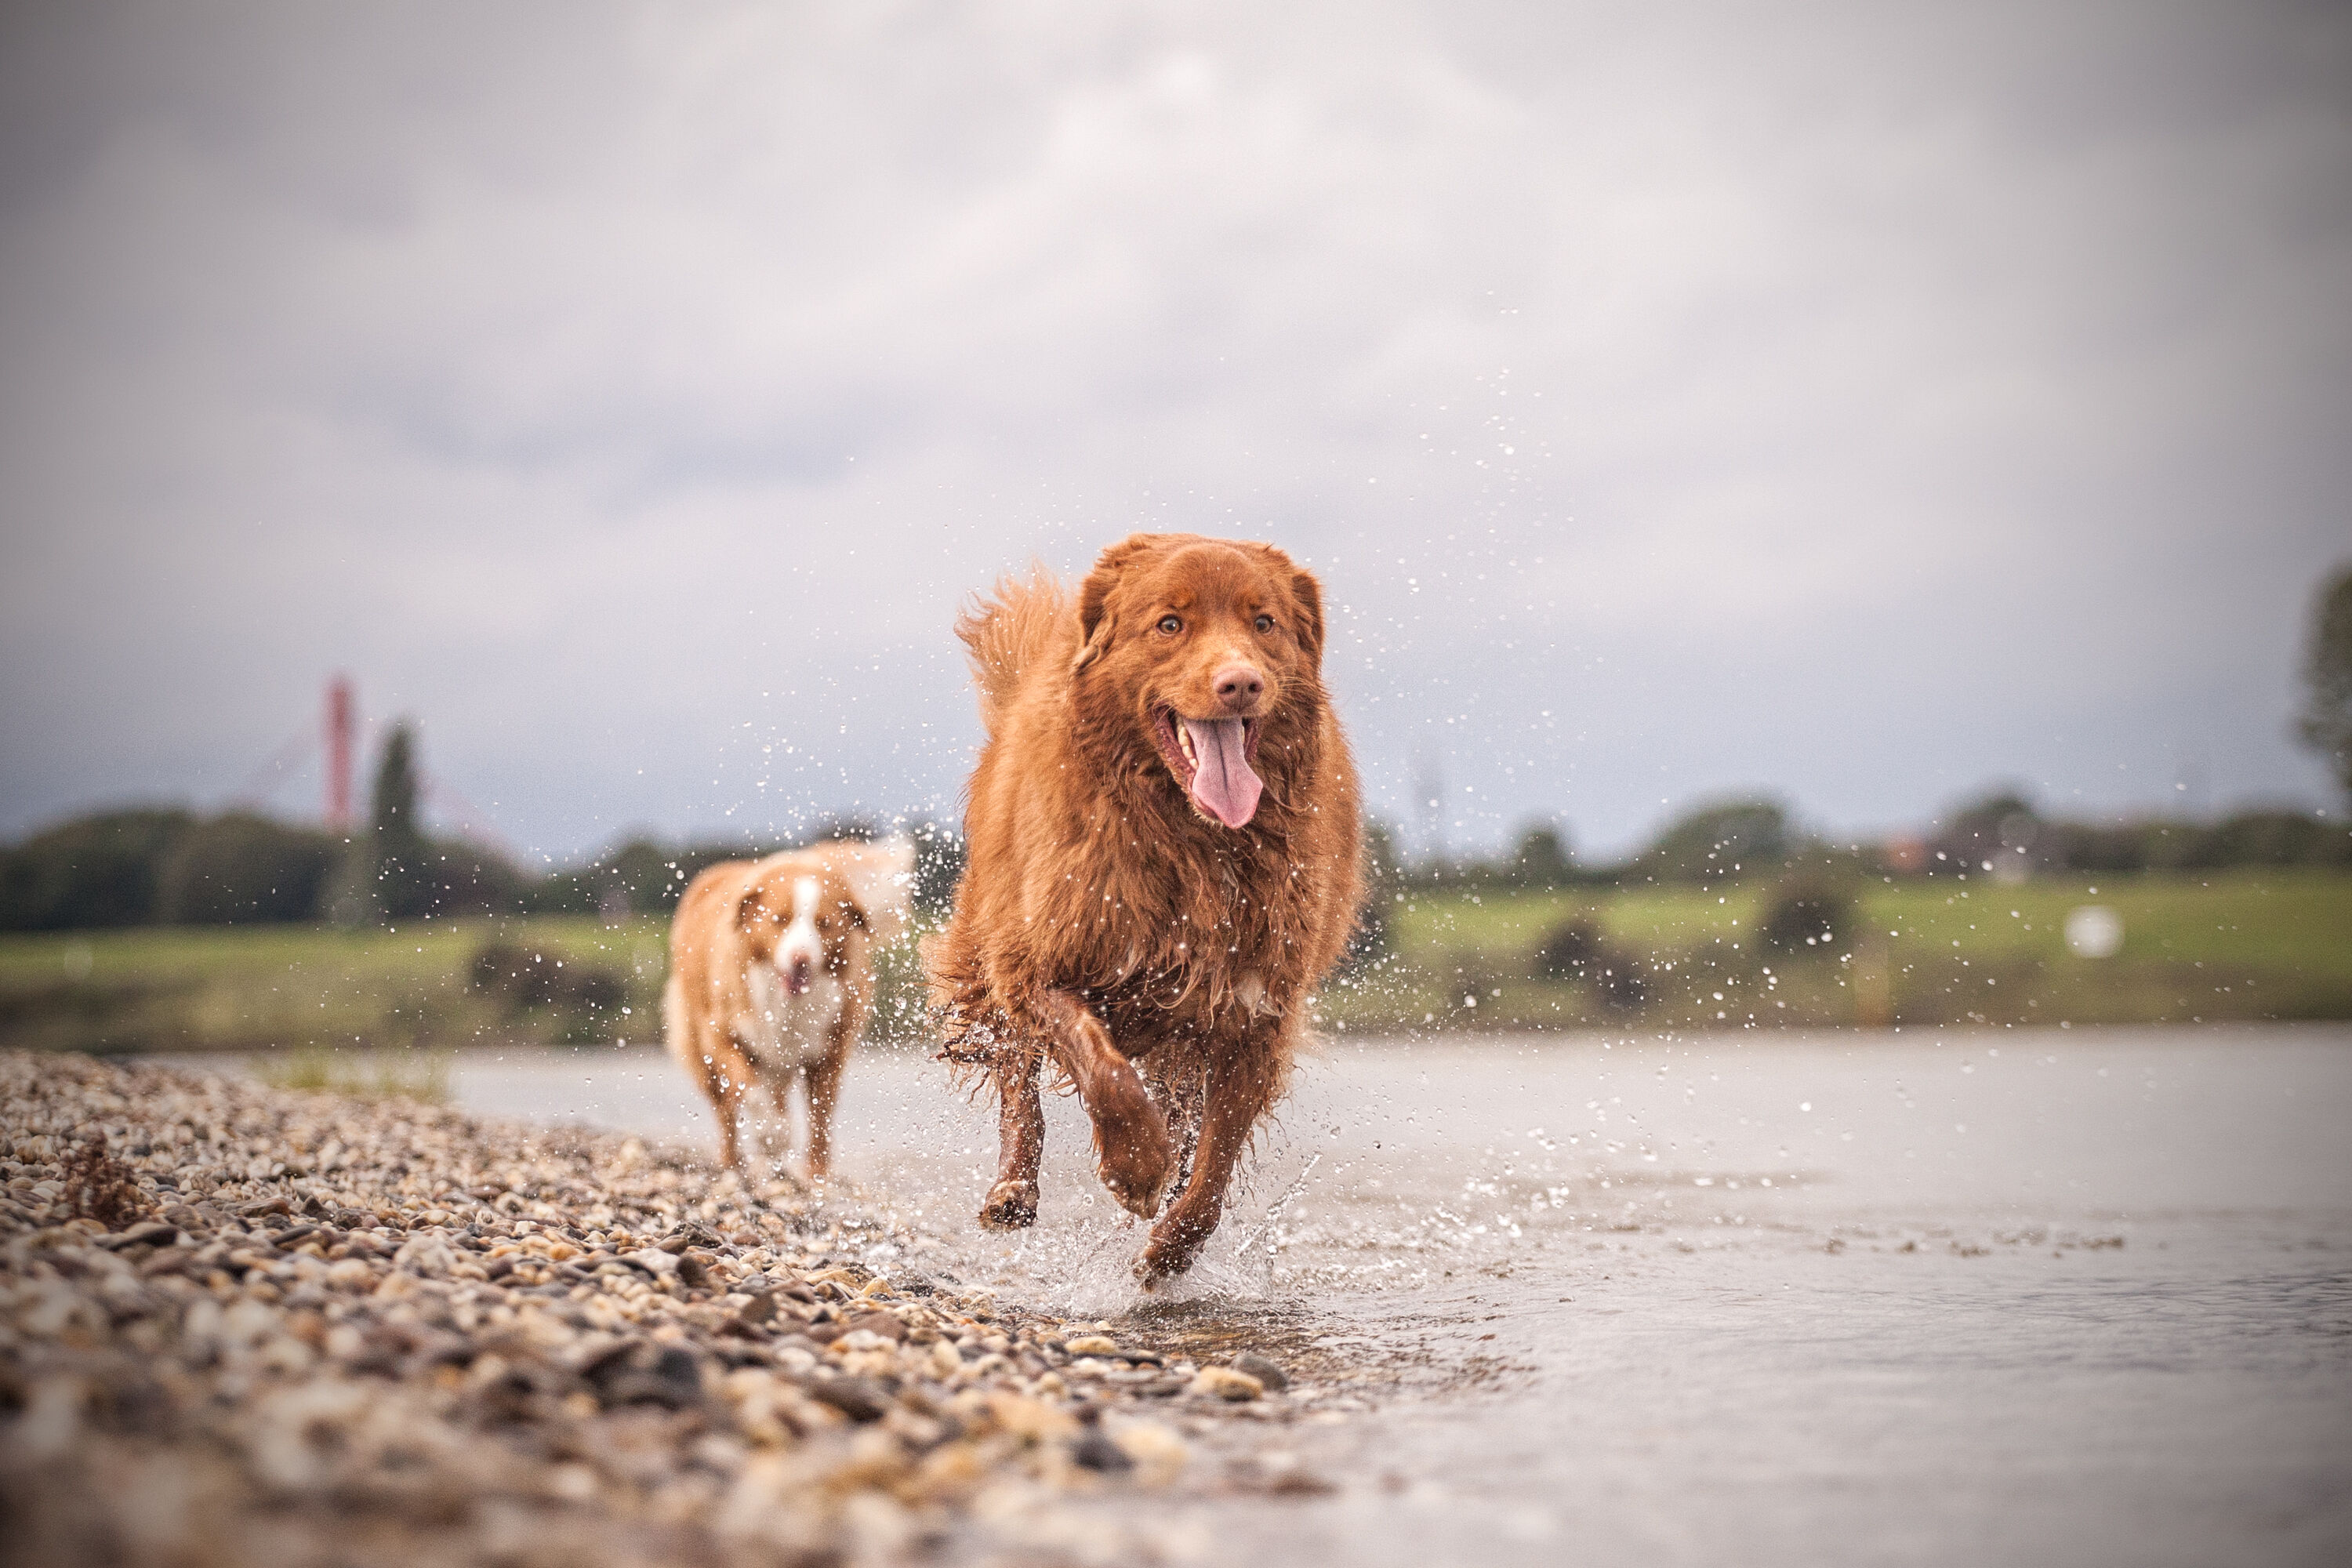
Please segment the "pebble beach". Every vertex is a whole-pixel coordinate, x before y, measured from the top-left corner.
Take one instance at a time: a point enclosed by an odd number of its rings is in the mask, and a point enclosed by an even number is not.
[[[1250,1472],[1234,1436],[1285,1422],[1311,1393],[1261,1356],[1210,1358],[1115,1337],[1106,1325],[1024,1313],[923,1266],[926,1238],[879,1220],[852,1192],[817,1194],[783,1180],[753,1189],[688,1152],[625,1135],[503,1123],[406,1100],[278,1089],[223,1073],[16,1052],[0,1056],[0,1501],[9,1561],[39,1564],[475,1563],[585,1565],[892,1562],[942,1554],[973,1562],[1181,1562],[1199,1545],[1164,1537],[1166,1510],[1121,1516],[1119,1493],[1233,1488]],[[1319,1484],[1280,1473],[1249,1481],[1261,1494]]]

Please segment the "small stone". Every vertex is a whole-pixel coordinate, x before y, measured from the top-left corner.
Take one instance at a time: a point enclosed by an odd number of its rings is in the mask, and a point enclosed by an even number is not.
[[[1037,1442],[1071,1436],[1079,1428],[1076,1421],[1068,1412],[1050,1404],[1007,1391],[988,1394],[984,1405],[991,1418],[1007,1432],[1025,1441]]]
[[[620,1261],[635,1267],[656,1279],[665,1279],[678,1272],[680,1265],[678,1257],[657,1247],[646,1247],[620,1255]]]
[[[862,1376],[812,1377],[804,1386],[810,1397],[838,1411],[854,1422],[866,1423],[879,1420],[888,1410],[887,1399],[877,1385]]]
[[[1118,1356],[1120,1352],[1116,1341],[1107,1335],[1097,1333],[1074,1337],[1066,1342],[1064,1348],[1071,1356]]]
[[[638,1342],[630,1338],[601,1333],[592,1333],[579,1341],[572,1348],[569,1360],[570,1369],[582,1377],[593,1379],[605,1368],[637,1347]]]
[[[1201,1369],[1188,1386],[1187,1393],[1238,1403],[1258,1399],[1265,1392],[1265,1384],[1255,1377],[1230,1367],[1211,1366]]]
[[[1270,1359],[1253,1352],[1245,1352],[1234,1358],[1231,1363],[1233,1369],[1256,1379],[1266,1392],[1282,1392],[1288,1388],[1290,1381],[1284,1370]]]
[[[119,1235],[100,1238],[99,1245],[112,1249],[127,1247],[139,1245],[161,1246],[170,1243],[181,1233],[175,1223],[148,1221],[135,1224]]]
[[[1071,1461],[1081,1468],[1102,1473],[1122,1473],[1135,1468],[1136,1460],[1116,1441],[1097,1426],[1088,1425],[1070,1446]]]
[[[1182,1438],[1171,1428],[1156,1421],[1141,1420],[1123,1424],[1110,1435],[1139,1469],[1139,1479],[1159,1485],[1173,1479],[1185,1466],[1190,1454]]]
[[[854,1314],[845,1320],[847,1331],[866,1331],[894,1342],[904,1342],[908,1331],[903,1322],[893,1314],[880,1311],[866,1311]]]
[[[697,1221],[690,1221],[677,1226],[657,1244],[659,1248],[674,1254],[683,1255],[690,1248],[714,1249],[725,1244],[724,1239],[710,1226]]]

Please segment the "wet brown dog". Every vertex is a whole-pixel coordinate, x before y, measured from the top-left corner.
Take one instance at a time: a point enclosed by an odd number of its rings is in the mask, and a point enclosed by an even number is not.
[[[898,840],[875,845],[834,841],[752,861],[727,861],[707,868],[689,884],[673,921],[671,972],[663,1000],[668,1048],[711,1103],[726,1163],[745,1171],[737,1124],[741,1103],[755,1086],[770,1089],[778,1129],[788,1128],[790,1087],[803,1081],[808,1121],[808,1173],[821,1178],[829,1169],[830,1122],[844,1069],[869,1015],[875,988],[871,945],[900,931],[914,863],[911,844]]]
[[[1187,1269],[1220,1219],[1226,1189],[1255,1125],[1285,1091],[1309,994],[1340,956],[1360,895],[1359,795],[1353,763],[1319,677],[1326,623],[1318,583],[1275,547],[1183,535],[1136,535],[1106,551],[1074,598],[1042,574],[1028,584],[1003,584],[957,626],[971,651],[989,738],[970,784],[968,866],[952,920],[928,953],[933,1000],[945,1019],[943,1056],[988,1070],[1000,1100],[1001,1167],[980,1215],[984,1225],[1015,1228],[1034,1221],[1044,1130],[1037,1074],[1047,1058],[1076,1088],[1091,1119],[1100,1178],[1123,1206],[1156,1223],[1135,1272],[1149,1287]]]

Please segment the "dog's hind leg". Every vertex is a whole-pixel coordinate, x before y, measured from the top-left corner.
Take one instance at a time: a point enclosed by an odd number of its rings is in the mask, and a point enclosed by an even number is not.
[[[1020,1050],[1007,1044],[993,1068],[1000,1110],[1000,1171],[980,1210],[979,1223],[988,1229],[1022,1229],[1034,1223],[1039,1197],[1039,1179],[1044,1144],[1045,1122],[1038,1084],[1040,1058],[1034,1050]]]
[[[734,1170],[748,1186],[754,1181],[751,1166],[744,1156],[739,1125],[740,1111],[749,1098],[747,1066],[739,1058],[714,1062],[706,1088],[720,1140],[721,1160],[726,1167]]]
[[[1076,1086],[1092,1122],[1098,1173],[1106,1187],[1125,1208],[1147,1220],[1157,1213],[1174,1168],[1174,1151],[1165,1118],[1152,1100],[1134,1066],[1117,1048],[1103,1021],[1072,991],[1045,991],[1039,1009],[1056,1058]]]
[[[1181,1193],[1189,1184],[1195,1161],[1202,1121],[1204,1079],[1200,1063],[1190,1052],[1181,1054],[1163,1045],[1150,1060],[1145,1078],[1164,1112],[1180,1162],[1170,1184],[1170,1192]]]

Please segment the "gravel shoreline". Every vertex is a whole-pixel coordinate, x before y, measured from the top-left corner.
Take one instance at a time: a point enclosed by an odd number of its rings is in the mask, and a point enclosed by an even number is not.
[[[784,1182],[758,1189],[629,1136],[504,1125],[408,1100],[280,1090],[222,1075],[69,1057],[0,1053],[0,1533],[8,1560],[31,1563],[652,1564],[874,1562],[935,1556],[1030,1562],[1157,1562],[1198,1554],[1173,1511],[1101,1506],[1134,1490],[1202,1490],[1195,1447],[1233,1415],[1287,1418],[1284,1372],[1250,1355],[1221,1367],[1120,1342],[1097,1325],[1014,1311],[919,1267],[927,1240]],[[1249,1490],[1311,1495],[1322,1483],[1278,1475]]]

